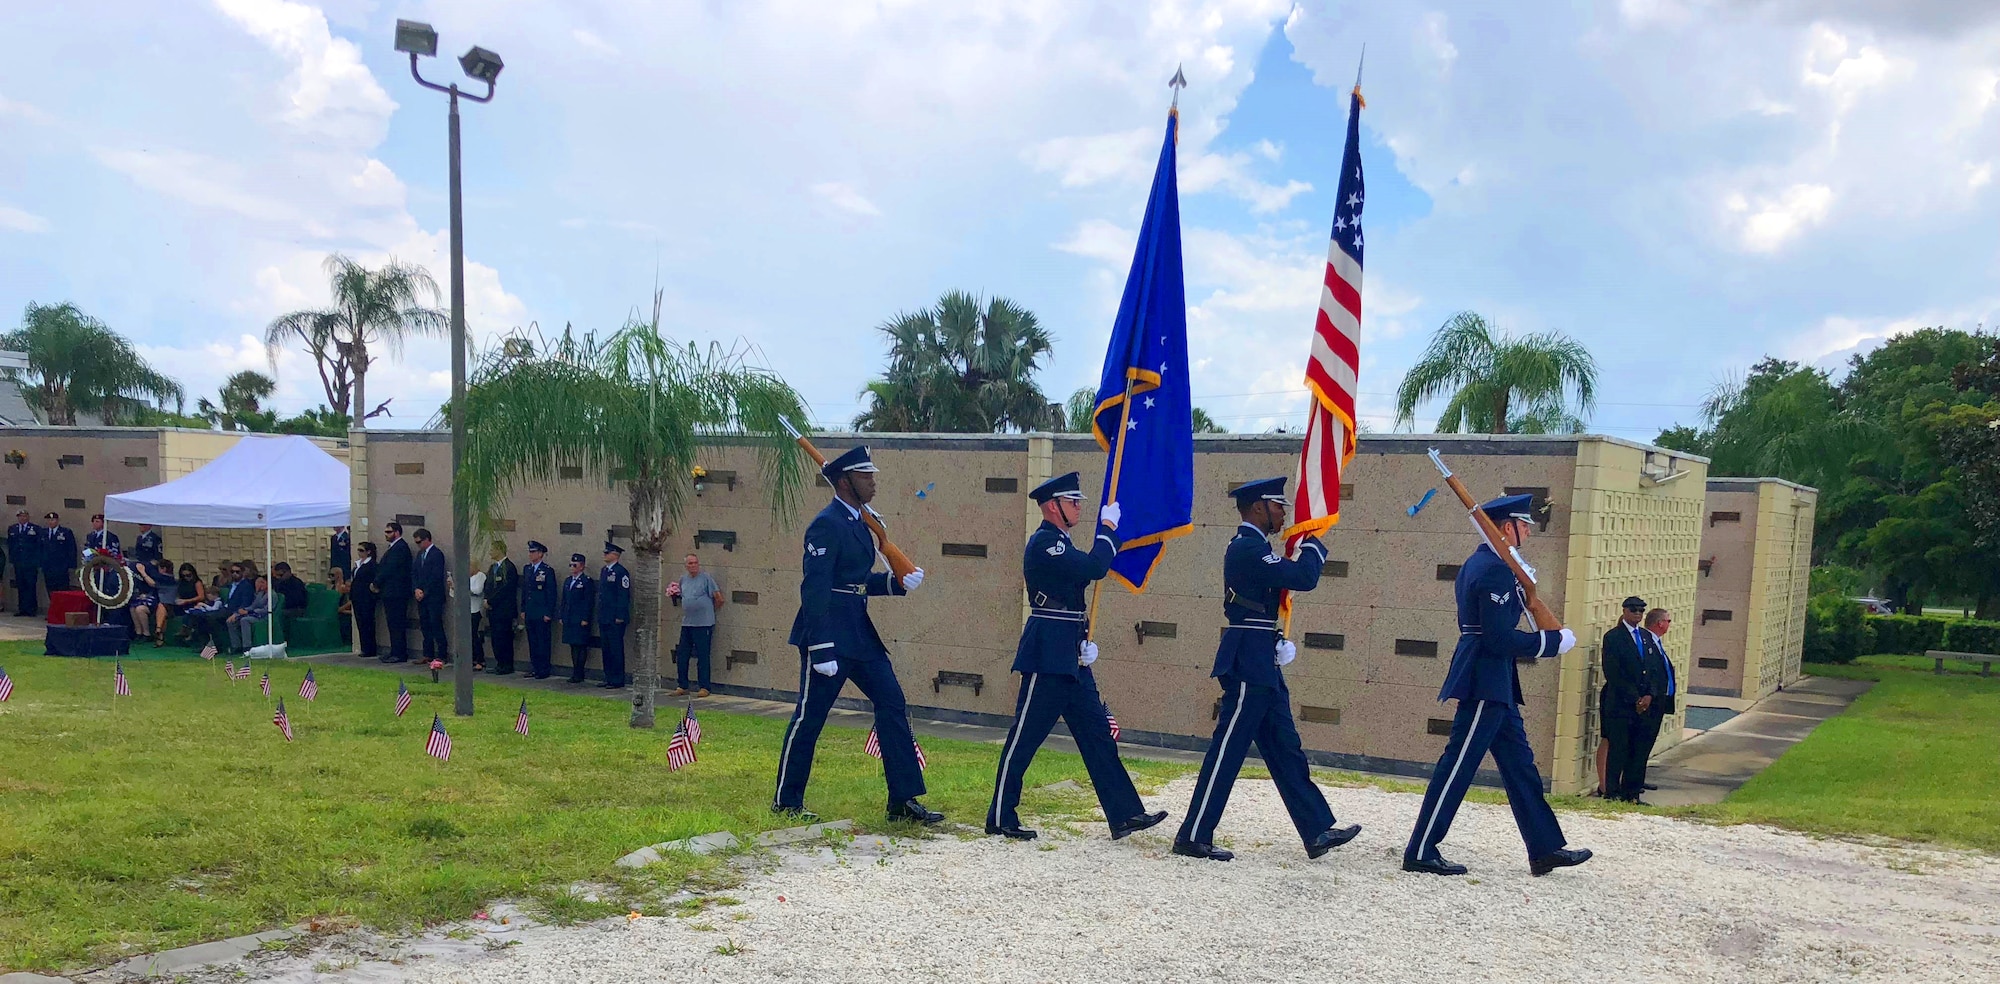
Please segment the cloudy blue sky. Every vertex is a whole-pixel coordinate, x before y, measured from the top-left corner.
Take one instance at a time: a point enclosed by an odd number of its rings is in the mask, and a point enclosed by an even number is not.
[[[1302,416],[1300,375],[1317,294],[1348,90],[1367,44],[1363,137],[1369,192],[1361,412],[1386,431],[1394,385],[1431,330],[1457,309],[1477,309],[1513,332],[1563,330],[1592,347],[1606,379],[1593,430],[1642,440],[1693,412],[1706,391],[1766,353],[1829,365],[1907,326],[1991,324],[2000,299],[1994,159],[2000,152],[2000,3],[1938,0],[1632,0],[1555,4],[1023,0],[1019,2],[371,0],[104,1],[0,6],[0,321],[32,301],[72,300],[128,335],[198,395],[238,368],[265,368],[260,329],[279,312],[323,304],[325,253],[420,261],[445,280],[444,101],[416,87],[389,42],[398,16],[435,22],[447,55],[478,42],[507,59],[497,101],[465,111],[470,324],[482,337],[530,323],[609,331],[662,288],[667,326],[680,338],[747,342],[806,393],[820,422],[846,421],[883,353],[873,326],[952,287],[1011,297],[1033,308],[1059,340],[1044,386],[1057,396],[1095,379],[1165,118],[1168,76],[1186,64],[1181,182],[1196,399],[1233,430],[1261,430]],[[396,393],[394,426],[420,425],[448,388],[443,343],[423,342],[371,377],[371,397]],[[321,401],[308,361],[282,357],[280,405],[291,411]]]

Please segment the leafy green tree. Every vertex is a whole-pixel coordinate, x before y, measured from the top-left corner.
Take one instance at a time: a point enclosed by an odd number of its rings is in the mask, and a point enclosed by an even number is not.
[[[291,312],[274,319],[265,330],[265,345],[274,365],[279,352],[288,345],[301,344],[314,360],[330,407],[336,412],[351,415],[354,427],[362,428],[368,411],[366,381],[370,367],[384,354],[398,356],[406,339],[413,336],[440,336],[449,332],[449,315],[435,307],[441,297],[437,284],[423,267],[392,260],[374,271],[337,252],[323,261],[333,302],[329,308]]]
[[[271,432],[277,428],[277,415],[275,411],[265,409],[262,404],[275,393],[276,383],[271,377],[251,370],[244,370],[233,374],[224,381],[214,402],[203,396],[197,403],[197,416],[211,426],[224,431]]]
[[[1204,408],[1194,407],[1192,411],[1192,420],[1193,432],[1197,434],[1217,434],[1228,433],[1227,429],[1214,421]]]
[[[1096,405],[1096,389],[1087,387],[1075,390],[1064,404],[1064,431],[1070,433],[1093,433],[1094,410]]]
[[[944,294],[933,308],[901,314],[878,328],[890,342],[889,363],[884,376],[863,388],[868,407],[854,419],[855,429],[879,431],[984,432],[1050,428],[1064,424],[1062,408],[1053,407],[1033,377],[1052,352],[1052,340],[1031,311],[1008,299],[996,297],[984,303],[972,294],[954,291]]]
[[[21,385],[24,400],[52,426],[74,426],[80,414],[94,414],[109,424],[131,419],[150,402],[163,407],[165,401],[185,398],[181,384],[155,370],[133,347],[130,342],[96,318],[86,315],[71,303],[45,305],[28,303],[20,329],[0,335],[0,347],[26,354],[27,368],[0,370],[7,378]]]
[[[484,358],[470,380],[465,402],[467,442],[454,485],[455,506],[484,523],[513,491],[526,484],[553,481],[565,466],[614,477],[626,491],[633,532],[633,615],[636,691],[632,727],[653,727],[658,670],[662,559],[671,522],[681,514],[692,491],[691,472],[704,437],[737,431],[755,435],[773,510],[782,515],[795,504],[809,474],[795,445],[783,436],[780,420],[806,421],[801,396],[774,373],[747,363],[745,350],[677,344],[661,333],[657,295],[651,322],[634,319],[602,343],[567,333],[550,343],[510,342]]]
[[[279,433],[321,437],[348,438],[351,421],[347,415],[323,405],[303,411],[297,415],[278,421],[274,429]]]
[[[1585,419],[1593,408],[1598,371],[1591,354],[1579,343],[1556,331],[1517,337],[1496,334],[1482,315],[1467,310],[1454,315],[1434,334],[1425,352],[1405,375],[1397,391],[1397,424],[1412,424],[1417,406],[1437,397],[1448,398],[1438,418],[1437,430],[1442,433],[1578,433],[1584,429]]]

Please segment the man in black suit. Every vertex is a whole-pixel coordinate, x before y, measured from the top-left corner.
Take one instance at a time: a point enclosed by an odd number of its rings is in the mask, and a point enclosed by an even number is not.
[[[413,556],[409,544],[404,540],[400,523],[390,522],[383,527],[388,546],[384,549],[373,589],[380,599],[389,637],[389,654],[381,658],[382,662],[399,663],[408,661],[407,636],[410,601],[413,589]]]
[[[450,663],[451,655],[445,629],[446,606],[449,594],[450,573],[447,558],[435,544],[428,529],[419,528],[414,535],[417,553],[415,563],[414,596],[417,600],[423,659]]]
[[[364,541],[355,546],[359,556],[349,576],[349,598],[354,632],[362,658],[379,658],[375,620],[379,599],[376,589],[376,582],[379,566],[376,562],[376,548],[372,542]]]
[[[1674,710],[1672,668],[1656,633],[1664,633],[1672,618],[1663,608],[1647,612],[1644,600],[1632,596],[1624,601],[1622,620],[1605,634],[1602,644],[1605,683],[1600,694],[1600,714],[1603,738],[1608,747],[1604,793],[1607,798],[1638,802],[1644,786],[1647,762],[1658,736],[1664,716]]]

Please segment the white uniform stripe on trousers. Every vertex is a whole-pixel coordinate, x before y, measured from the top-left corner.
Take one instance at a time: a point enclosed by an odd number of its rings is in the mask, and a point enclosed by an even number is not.
[[[1012,756],[1019,742],[1020,734],[1029,715],[1039,673],[1027,674],[1027,687],[1017,717],[1002,758],[1000,775],[989,812],[989,822],[996,825],[999,823],[999,807],[1006,780],[1006,774],[1009,770]]]
[[[801,676],[798,705],[788,730],[782,751],[777,796],[781,796],[787,780],[790,755],[798,728],[802,722],[807,704],[810,667],[807,659],[801,659]]]
[[[1422,860],[1422,853],[1430,848],[1430,835],[1434,827],[1442,800],[1449,795],[1449,787],[1454,783],[1466,757],[1467,752],[1476,734],[1485,701],[1481,700],[1475,703],[1475,713],[1461,748],[1460,753],[1436,799],[1431,806],[1431,814],[1426,823],[1423,836],[1418,840],[1419,860]]]
[[[1199,806],[1193,815],[1194,825],[1190,830],[1190,834],[1196,833],[1206,815],[1206,810],[1222,767],[1222,759],[1226,754],[1226,748],[1240,719],[1244,702],[1247,697],[1247,682],[1241,682],[1239,686],[1239,692],[1237,705],[1219,743],[1216,748],[1216,767],[1211,770],[1208,782],[1203,792]]]

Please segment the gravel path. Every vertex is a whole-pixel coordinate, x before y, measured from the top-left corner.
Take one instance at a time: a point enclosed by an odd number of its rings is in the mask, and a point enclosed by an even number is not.
[[[309,957],[250,971],[247,978],[273,982],[450,982],[454,984],[611,984],[666,981],[933,982],[1211,982],[1215,981],[1502,982],[1913,982],[2000,982],[2000,858],[1829,841],[1757,827],[1715,827],[1648,816],[1562,818],[1572,843],[1599,853],[1584,867],[1531,879],[1507,808],[1467,804],[1445,846],[1448,856],[1473,868],[1470,877],[1447,879],[1403,873],[1396,867],[1418,797],[1369,789],[1328,789],[1336,814],[1365,825],[1361,838],[1317,862],[1306,861],[1269,781],[1240,782],[1220,833],[1239,858],[1224,865],[1168,855],[1172,827],[1193,785],[1185,778],[1148,800],[1177,814],[1161,829],[1113,844],[1101,829],[1029,843],[949,837],[890,845],[865,837],[838,851],[791,852],[728,894],[742,902],[683,918],[617,919],[580,927],[493,927],[518,945],[427,939],[392,963],[364,956],[358,966]]]

